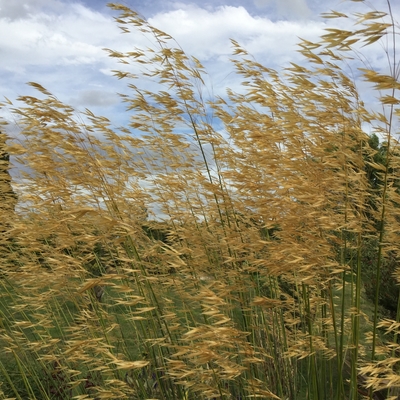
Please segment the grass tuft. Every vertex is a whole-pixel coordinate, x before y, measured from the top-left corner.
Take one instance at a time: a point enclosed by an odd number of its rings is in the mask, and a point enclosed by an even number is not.
[[[109,4],[120,16],[115,20],[124,32],[139,30],[150,38],[154,47],[127,52],[107,49],[110,56],[120,59],[127,70],[114,71],[117,78],[126,80],[129,94],[121,95],[131,122],[118,130],[105,118],[88,111],[79,114],[37,83],[30,83],[38,92],[37,97],[20,96],[21,107],[11,108],[21,130],[18,140],[0,135],[1,254],[0,285],[0,398],[26,399],[238,399],[253,398],[292,399],[368,399],[398,398],[400,389],[398,336],[400,332],[399,280],[399,143],[395,137],[399,114],[396,38],[398,31],[389,5],[386,13],[366,11],[364,2],[354,16],[332,11],[326,18],[352,18],[356,23],[351,31],[328,29],[317,44],[302,40],[299,47],[305,62],[277,72],[258,63],[233,39],[233,63],[244,84],[240,94],[228,89],[226,98],[206,98],[206,71],[199,60],[184,53],[171,36],[155,28],[126,6]],[[386,34],[388,40],[384,51],[389,63],[389,75],[371,69],[363,62],[361,45],[372,46]],[[348,70],[353,62],[381,102],[382,111],[368,110]],[[21,171],[22,179],[10,186],[10,155]],[[141,78],[152,78],[154,91],[140,87]],[[129,72],[133,66],[143,68],[137,76]]]

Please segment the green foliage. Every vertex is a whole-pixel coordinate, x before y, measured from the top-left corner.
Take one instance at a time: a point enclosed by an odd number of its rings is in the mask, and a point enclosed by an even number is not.
[[[7,137],[4,133],[0,132],[0,206],[1,212],[0,227],[0,231],[3,235],[6,230],[7,225],[9,224],[12,217],[17,198],[15,193],[11,185],[11,178],[9,172],[9,155],[6,150],[6,141]]]
[[[394,253],[389,253],[385,258],[382,264],[382,269],[380,285],[379,298],[378,300],[382,317],[388,317],[394,319],[396,319],[399,295],[399,287],[395,276],[398,264],[398,259]],[[365,242],[362,255],[363,279],[366,296],[374,303],[377,282],[376,281],[376,268],[378,253],[378,246],[377,241],[374,240]]]

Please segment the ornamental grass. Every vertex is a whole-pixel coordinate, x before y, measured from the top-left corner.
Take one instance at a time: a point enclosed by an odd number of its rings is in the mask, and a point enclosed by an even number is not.
[[[121,95],[130,123],[116,128],[107,118],[73,109],[36,82],[37,97],[20,96],[17,106],[8,101],[1,105],[13,113],[20,131],[17,137],[2,136],[1,186],[0,347],[0,399],[188,399],[397,399],[400,393],[399,346],[400,315],[398,281],[400,201],[399,190],[399,68],[396,42],[399,31],[388,3],[387,11],[371,11],[359,0],[360,13],[349,15],[333,11],[324,17],[354,19],[353,30],[328,29],[317,44],[304,40],[299,44],[304,63],[276,71],[258,63],[241,45],[232,39],[234,68],[243,81],[241,93],[228,89],[225,97],[208,96],[206,70],[198,59],[185,53],[172,37],[154,27],[127,6],[109,4],[118,15],[116,22],[125,34],[140,31],[153,46],[128,52],[106,49],[123,64],[114,76],[127,82],[127,93]],[[384,39],[382,54],[388,59],[387,72],[372,70],[362,55],[362,49]],[[369,83],[369,92],[359,93],[352,74]],[[385,311],[380,300],[390,293],[394,312]],[[366,107],[371,96],[377,97],[380,109]],[[12,182],[8,171],[11,167],[19,169],[19,178]],[[151,89],[142,84],[145,79],[152,82]]]

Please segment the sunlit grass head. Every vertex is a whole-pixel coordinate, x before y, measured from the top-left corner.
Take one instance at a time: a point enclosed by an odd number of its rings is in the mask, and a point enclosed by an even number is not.
[[[5,235],[1,247],[4,262],[0,270],[0,344],[4,350],[0,362],[0,397],[21,399],[118,398],[143,399],[243,399],[249,397],[285,399],[349,399],[397,396],[399,307],[384,310],[386,290],[398,302],[397,283],[399,201],[398,186],[398,143],[396,139],[398,75],[387,76],[364,68],[363,78],[374,85],[384,111],[368,110],[349,72],[346,55],[357,42],[371,45],[383,35],[398,31],[390,15],[365,12],[351,17],[359,23],[353,31],[330,30],[317,45],[303,40],[299,46],[305,62],[277,72],[256,62],[238,42],[232,40],[233,64],[243,82],[240,94],[228,89],[226,97],[206,99],[205,69],[197,59],[186,54],[169,35],[158,30],[125,5],[109,5],[120,14],[116,21],[125,32],[137,29],[151,38],[152,48],[124,52],[108,49],[109,55],[119,59],[127,70],[114,71],[117,78],[127,80],[127,94],[121,95],[131,122],[118,130],[105,118],[88,111],[80,114],[37,83],[30,83],[38,92],[37,97],[21,96],[22,106],[11,108],[21,130],[18,140],[0,141],[0,195],[5,199],[0,218]],[[10,185],[8,153],[22,172],[14,191]],[[150,78],[158,90],[141,89],[140,80]],[[132,75],[130,67],[140,65],[144,74]],[[397,60],[389,47],[386,52],[391,63]],[[345,18],[343,14],[333,12],[326,17]],[[383,17],[387,23],[374,22]]]

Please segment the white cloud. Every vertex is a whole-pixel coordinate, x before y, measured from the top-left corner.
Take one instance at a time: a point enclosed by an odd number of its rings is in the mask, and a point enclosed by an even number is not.
[[[97,106],[103,107],[115,105],[118,97],[110,95],[121,90],[121,83],[101,72],[117,67],[115,61],[109,58],[103,48],[112,47],[118,42],[127,48],[128,35],[123,36],[110,15],[105,15],[76,3],[60,3],[54,0],[40,0],[14,1],[0,0],[0,96],[6,96],[12,100],[21,95],[33,94],[33,89],[24,85],[29,81],[35,81],[45,87],[62,101],[78,106],[86,107]],[[10,4],[18,3],[21,7],[18,13]],[[96,93],[92,90],[97,85]],[[128,39],[132,42],[132,36]]]
[[[1,18],[5,18],[11,20],[24,19],[40,11],[45,8],[47,10],[61,11],[64,7],[62,1],[52,0],[16,0],[12,1],[8,0],[0,0],[0,12]]]
[[[112,21],[96,12],[96,20],[81,6],[79,7],[70,7],[67,13],[61,15],[40,13],[29,15],[23,19],[8,20],[4,18],[0,19],[0,48],[5,55],[0,60],[0,68],[10,68],[14,65],[59,65],[66,62],[75,64],[90,63],[104,56],[102,48],[110,33],[117,37],[117,30]]]
[[[111,69],[129,69],[137,73],[137,66],[129,67],[118,64],[103,51],[104,47],[122,51],[134,50],[135,47],[144,48],[152,44],[138,32],[123,35],[109,14],[99,12],[72,1],[64,2],[57,0],[0,0],[0,94],[13,99],[21,94],[29,94],[31,89],[23,86],[26,81],[37,81],[63,101],[70,101],[77,106],[101,107],[102,113],[107,106],[113,107],[116,98],[109,94],[117,92],[126,92],[125,81],[119,81],[111,76]],[[314,10],[318,0],[254,0],[259,7],[274,8],[283,16],[280,20],[261,14],[252,14],[243,6],[204,7],[186,2],[177,3],[167,2],[172,9],[154,14],[149,20],[152,25],[173,36],[188,54],[198,57],[208,69],[214,94],[223,94],[227,86],[238,89],[241,78],[235,74],[233,65],[229,61],[233,50],[229,38],[235,39],[261,63],[276,70],[292,61],[300,64],[302,56],[295,52],[300,37],[316,42],[326,26],[326,21],[296,18],[308,15],[310,8]],[[374,66],[384,62],[377,55],[382,54],[371,47],[365,50]],[[149,88],[155,87],[147,80],[141,80],[139,84]],[[333,0],[327,0],[326,8],[336,8]],[[329,25],[338,24],[337,20],[329,20]]]
[[[21,85],[28,81],[35,81],[41,84],[64,101],[70,100],[75,104],[81,104],[84,99],[91,105],[99,104],[101,98],[109,98],[108,93],[119,91],[124,83],[110,77],[109,69],[125,68],[116,64],[116,60],[109,58],[102,48],[106,47],[121,51],[133,50],[136,46],[143,48],[150,44],[139,32],[123,36],[110,15],[106,15],[74,2],[62,3],[56,0],[29,0],[18,2],[23,9],[14,9],[10,1],[0,0],[0,7],[7,8],[5,13],[0,15],[0,71],[4,71],[4,76],[0,78],[0,93],[14,99],[17,94],[27,94],[27,89]],[[232,50],[229,38],[235,38],[262,62],[271,63],[273,67],[284,63],[292,57],[297,39],[296,35],[309,33],[317,35],[321,30],[321,24],[306,25],[293,22],[271,22],[269,19],[250,15],[244,7],[226,6],[204,9],[195,5],[175,3],[175,9],[155,15],[148,21],[154,26],[172,35],[188,53],[206,62],[213,81],[222,88],[233,81],[229,79],[220,81],[234,70],[229,61]],[[91,96],[91,89],[97,84],[101,84],[104,95]]]
[[[302,58],[296,51],[300,37],[316,40],[323,32],[326,24],[322,21],[272,21],[266,17],[250,15],[244,7],[223,6],[213,10],[207,10],[194,5],[187,5],[179,4],[179,8],[171,11],[154,15],[149,21],[153,25],[173,36],[185,51],[204,62],[216,86],[236,86],[234,80],[239,79],[236,75],[232,74],[233,68],[229,60],[233,50],[230,39],[234,39],[260,62],[269,67],[279,69],[290,61],[298,62]]]
[[[182,5],[180,9],[168,12],[157,14],[149,19],[149,23],[170,34],[186,49],[190,49],[191,53],[202,59],[218,55],[230,53],[229,42],[230,37],[234,38],[258,35],[262,28],[263,20],[259,18],[254,18],[242,7],[223,6],[214,11],[209,11],[193,5]]]
[[[306,35],[316,39],[322,32],[324,26],[322,22],[309,21],[308,23],[300,22],[282,21],[274,22],[265,17],[252,16],[242,7],[222,6],[212,12],[193,5],[183,6],[179,9],[156,15],[148,20],[151,24],[173,36],[184,49],[190,49],[190,52],[200,58],[210,58],[214,56],[231,54],[230,37],[241,43],[254,54],[273,52],[272,59],[276,59],[275,55],[285,53],[292,52],[301,35]]]
[[[275,7],[279,18],[283,18],[281,17],[287,18],[302,19],[310,17],[312,13],[307,4],[306,0],[254,0],[254,4],[259,8],[263,8],[272,5]]]
[[[73,98],[69,101],[72,103],[82,107],[90,108],[94,106],[104,107],[117,104],[119,102],[119,98],[117,94],[103,89],[88,89],[86,90],[82,90],[77,98]]]

